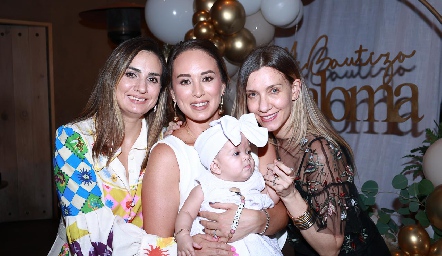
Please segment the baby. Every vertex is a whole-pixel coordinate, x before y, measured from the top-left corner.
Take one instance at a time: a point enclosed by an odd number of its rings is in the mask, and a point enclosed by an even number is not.
[[[234,234],[239,222],[241,211],[244,207],[250,209],[261,210],[273,207],[279,200],[275,193],[272,199],[266,188],[263,177],[255,165],[256,154],[252,154],[251,143],[259,147],[266,146],[268,139],[268,133],[266,128],[259,127],[253,114],[244,114],[239,120],[231,116],[225,116],[210,123],[211,127],[202,133],[197,139],[194,146],[199,155],[201,162],[208,171],[202,174],[197,180],[198,184],[190,193],[179,213],[175,225],[175,236],[178,246],[178,255],[195,255],[194,248],[201,248],[199,244],[193,243],[191,235],[203,233],[203,227],[199,222],[198,212],[207,210],[215,212],[222,212],[222,210],[210,207],[209,202],[235,203],[239,205],[229,233]],[[228,243],[236,249],[236,253],[242,256],[247,255],[278,255],[282,256],[276,237],[272,239],[264,235],[256,234],[250,234],[239,241]],[[215,229],[213,236],[217,238]]]

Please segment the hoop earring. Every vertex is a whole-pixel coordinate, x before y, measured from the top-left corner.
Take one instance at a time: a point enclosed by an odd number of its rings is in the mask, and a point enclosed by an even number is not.
[[[221,99],[220,105],[219,108],[218,113],[221,117],[224,113],[223,104],[223,96],[222,94]]]
[[[154,114],[157,110],[157,105],[155,105],[153,109]]]
[[[174,101],[174,108],[173,106],[174,110],[174,115],[173,120],[175,123],[179,121],[180,119],[177,115],[176,108],[176,104],[177,106],[176,101]]]

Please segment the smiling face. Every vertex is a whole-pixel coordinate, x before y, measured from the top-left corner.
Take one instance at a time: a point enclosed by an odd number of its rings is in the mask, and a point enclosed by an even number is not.
[[[245,136],[241,133],[241,142],[238,146],[234,146],[230,141],[227,141],[221,149],[215,158],[210,167],[212,172],[217,175],[217,177],[223,180],[230,181],[234,181],[239,182],[248,180],[252,175],[255,167],[255,163],[252,157],[251,152],[251,148],[250,143]]]
[[[147,51],[140,51],[134,58],[124,73],[120,81],[116,86],[115,92],[117,103],[120,109],[124,119],[140,119],[150,110],[154,107],[158,99],[161,87],[160,77],[162,73],[162,69],[161,62],[155,54]]]
[[[171,92],[173,100],[176,101],[178,107],[183,112],[187,119],[197,122],[204,122],[219,119],[218,110],[222,95],[225,89],[225,85],[222,81],[219,69],[215,60],[202,50],[188,50],[178,55],[174,62],[172,78],[172,88]]]
[[[249,111],[255,114],[255,116],[260,125],[266,128],[278,138],[284,138],[288,133],[290,126],[289,118],[292,110],[292,101],[297,100],[300,90],[301,83],[299,79],[297,79],[291,84],[282,73],[275,69],[270,67],[263,67],[250,74],[246,87],[247,106]]]

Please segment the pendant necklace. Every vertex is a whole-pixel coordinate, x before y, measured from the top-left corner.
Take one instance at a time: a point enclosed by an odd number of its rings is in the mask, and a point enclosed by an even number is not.
[[[187,132],[191,137],[193,139],[193,143],[192,144],[196,141],[197,137],[192,133],[187,124],[186,122],[185,128]],[[190,142],[189,143],[190,145]]]

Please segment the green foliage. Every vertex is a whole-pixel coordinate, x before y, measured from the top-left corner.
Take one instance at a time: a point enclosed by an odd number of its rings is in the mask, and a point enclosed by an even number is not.
[[[360,197],[363,207],[370,215],[377,214],[378,218],[377,227],[381,234],[395,241],[400,227],[391,217],[395,215],[399,216],[401,225],[407,225],[419,223],[424,228],[431,226],[425,211],[425,205],[426,199],[430,193],[434,190],[434,186],[431,181],[425,179],[422,166],[423,157],[429,146],[442,137],[442,123],[440,123],[434,131],[430,129],[426,129],[426,138],[423,142],[423,146],[410,150],[411,154],[404,156],[404,158],[409,158],[410,160],[402,171],[392,179],[392,187],[398,190],[398,200],[401,204],[399,208],[393,209],[382,208],[375,211],[376,201],[376,196],[379,192],[377,182],[372,180],[367,181],[362,185]],[[434,233],[433,240],[436,240],[442,237],[442,231],[433,226]],[[411,182],[407,179],[406,175],[412,174],[413,178]],[[418,181],[416,181],[418,177],[422,178]]]
[[[413,179],[414,179],[420,176],[423,177],[423,170],[422,166],[423,156],[431,144],[432,144],[438,139],[442,138],[442,123],[438,124],[435,121],[436,127],[435,131],[428,128],[426,130],[426,138],[423,142],[422,146],[411,150],[409,155],[404,156],[403,158],[408,158],[411,160],[407,163],[408,165],[402,170],[401,174],[405,174],[413,172]]]

